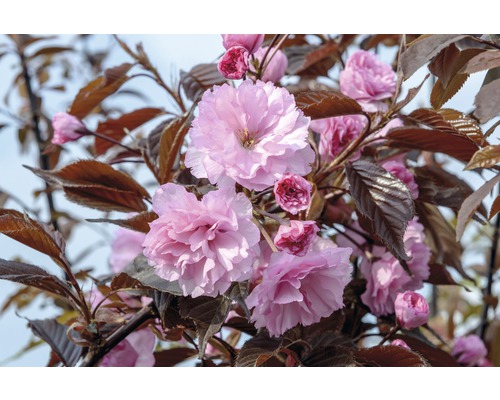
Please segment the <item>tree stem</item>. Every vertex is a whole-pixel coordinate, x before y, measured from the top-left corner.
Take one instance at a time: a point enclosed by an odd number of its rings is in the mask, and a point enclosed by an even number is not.
[[[42,135],[40,127],[40,110],[38,104],[37,97],[34,93],[31,83],[31,78],[25,56],[22,50],[19,49],[18,54],[20,58],[25,86],[30,106],[31,116],[31,123],[33,131],[35,135],[39,150],[39,165],[44,170],[50,169],[49,157],[44,152],[44,143],[45,141]],[[58,225],[54,201],[49,183],[45,182],[45,192],[50,214],[50,220],[56,230],[58,230]]]
[[[485,335],[488,324],[488,318],[489,304],[488,299],[492,294],[493,281],[493,277],[496,265],[497,250],[498,242],[500,234],[500,215],[497,215],[496,217],[492,242],[490,253],[490,259],[488,271],[487,282],[485,293],[486,300],[483,307],[481,322],[480,335],[483,340]],[[500,184],[499,186],[499,192],[500,190]]]
[[[125,324],[119,328],[112,334],[109,337],[102,346],[98,347],[95,351],[90,350],[80,367],[93,367],[108,353],[117,345],[146,321],[155,317],[152,308],[149,304],[136,314]]]

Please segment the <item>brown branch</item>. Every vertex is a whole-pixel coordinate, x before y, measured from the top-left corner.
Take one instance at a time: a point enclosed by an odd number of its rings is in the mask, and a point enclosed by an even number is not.
[[[80,366],[81,367],[91,367],[96,366],[98,362],[118,344],[145,322],[155,317],[155,315],[151,305],[147,305],[142,309],[125,324],[119,328],[112,334],[109,337],[102,346],[90,351]]]

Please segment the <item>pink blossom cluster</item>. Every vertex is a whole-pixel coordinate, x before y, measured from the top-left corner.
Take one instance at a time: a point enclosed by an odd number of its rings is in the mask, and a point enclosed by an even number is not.
[[[272,49],[268,47],[261,47],[264,40],[264,34],[222,34],[223,44],[226,51],[220,59],[218,63],[218,70],[226,79],[241,79],[245,77],[248,70],[255,76],[261,71],[260,81],[269,82],[277,82],[284,76],[286,68],[288,64],[288,60],[284,53],[278,49]]]
[[[340,89],[342,93],[354,99],[363,106],[364,110],[368,112],[385,111],[387,107],[383,100],[390,98],[395,93],[396,87],[396,75],[391,66],[380,61],[375,54],[364,50],[359,50],[350,56],[346,62],[344,70],[340,72]]]
[[[348,261],[352,249],[336,247],[330,240],[320,240],[302,257],[283,252],[273,253],[266,268],[264,269],[261,283],[257,285],[247,299],[248,306],[253,309],[252,320],[257,328],[265,327],[272,336],[279,336],[289,329],[299,324],[306,326],[314,323],[343,307],[343,292],[345,287],[351,279],[352,267]]]
[[[190,168],[193,175],[199,178],[208,178],[210,182],[221,187],[234,186],[235,182],[250,190],[263,190],[271,186],[287,172],[303,176],[310,172],[315,155],[308,141],[310,118],[304,116],[302,111],[297,109],[294,97],[285,89],[276,87],[270,82],[265,83],[261,81],[253,82],[247,79],[237,89],[226,84],[206,91],[199,105],[199,114],[194,120],[189,133],[190,141],[185,160],[185,165]]]
[[[486,346],[480,337],[474,334],[460,337],[456,339],[451,354],[456,357],[458,362],[467,366],[478,366],[482,367],[493,366],[493,364],[486,358],[488,353]]]
[[[188,192],[183,186],[169,183],[159,187],[153,197],[153,209],[160,217],[150,224],[151,228],[144,241],[144,253],[151,265],[155,268],[157,275],[168,281],[178,281],[185,296],[197,297],[203,295],[214,297],[225,292],[233,282],[248,280],[252,275],[252,265],[258,253],[257,245],[260,239],[258,227],[252,222],[252,205],[243,193],[236,194],[232,189],[221,189],[205,194],[200,202],[193,193]]]
[[[425,243],[424,228],[415,217],[408,225],[403,238],[405,249],[410,258],[407,264],[413,274],[413,278],[404,270],[400,263],[385,247],[376,245],[371,248],[372,262],[366,258],[360,248],[366,248],[367,243],[364,237],[356,232],[363,232],[359,224],[352,224],[355,232],[348,230],[349,240],[339,234],[337,240],[337,245],[353,247],[356,256],[364,256],[359,268],[367,281],[366,290],[360,298],[370,309],[372,313],[378,316],[394,313],[394,303],[398,294],[408,290],[416,290],[423,287],[423,281],[428,278],[430,273],[429,264],[431,252]]]

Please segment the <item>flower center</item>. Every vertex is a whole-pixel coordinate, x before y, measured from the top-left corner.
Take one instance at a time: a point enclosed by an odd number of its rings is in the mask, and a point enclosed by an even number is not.
[[[242,144],[243,148],[250,150],[251,150],[255,147],[256,141],[254,137],[255,135],[249,132],[247,127],[244,130],[237,133],[238,136]]]

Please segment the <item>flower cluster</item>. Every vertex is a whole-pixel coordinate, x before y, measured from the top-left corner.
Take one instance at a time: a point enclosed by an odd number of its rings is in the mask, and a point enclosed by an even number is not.
[[[264,35],[256,34],[227,34],[222,35],[223,41],[223,45],[226,51],[220,59],[218,63],[218,70],[226,79],[243,79],[250,70],[250,77],[259,76],[263,82],[278,82],[284,75],[288,64],[288,60],[284,53],[278,49],[272,49],[267,46],[261,47],[264,40]]]

